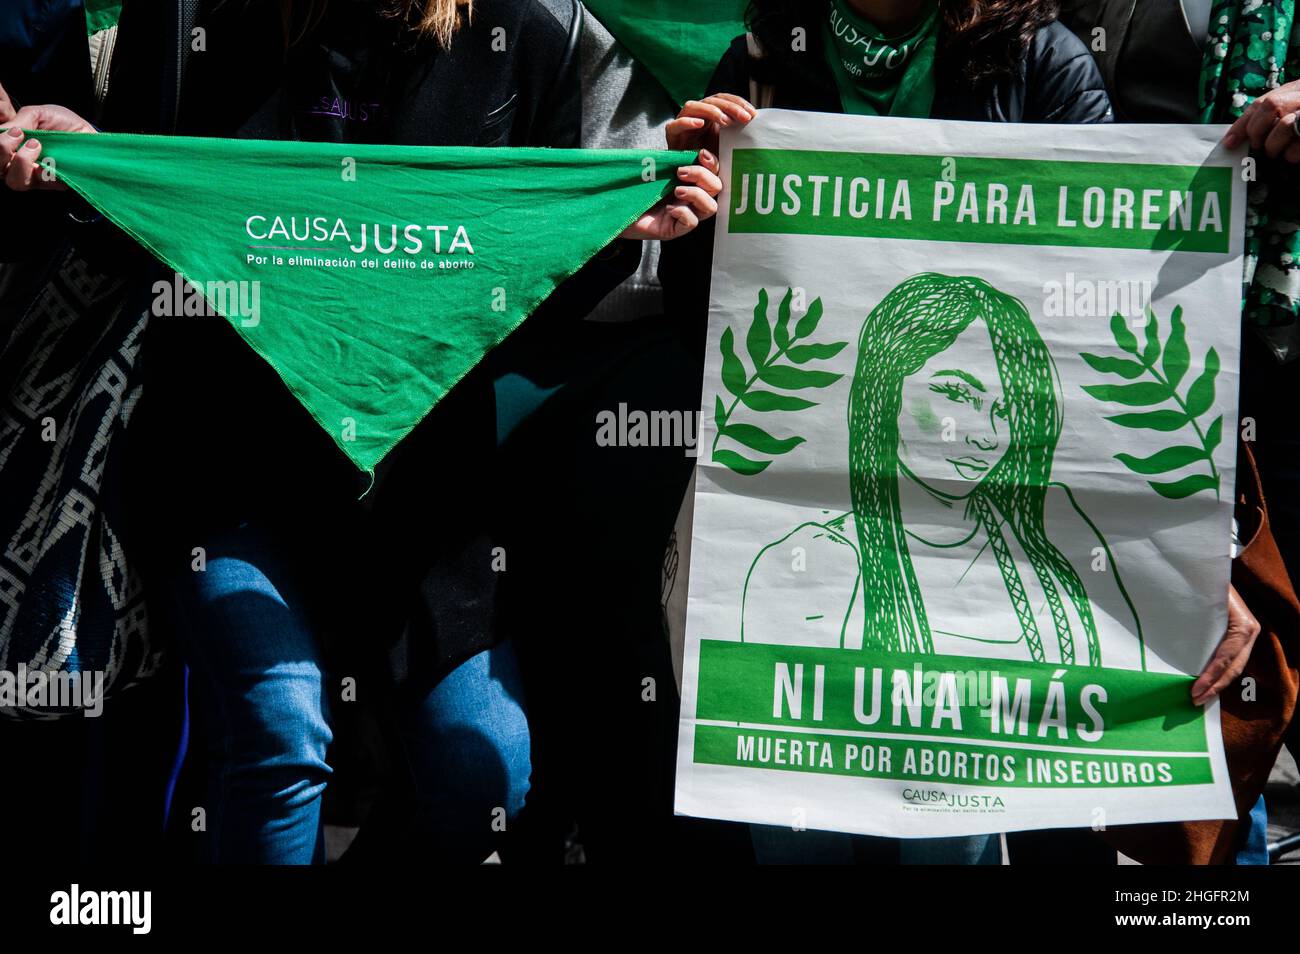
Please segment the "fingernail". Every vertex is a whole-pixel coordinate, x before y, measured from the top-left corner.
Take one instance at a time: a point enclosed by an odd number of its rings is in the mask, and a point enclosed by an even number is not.
[[[675,194],[679,197],[684,197],[687,193],[687,189],[684,187],[677,187],[675,190]]]
[[[687,178],[688,174],[687,170],[684,168],[679,168],[677,172],[678,177],[683,179]]]
[[[710,162],[713,161],[713,155],[707,150],[701,150],[699,154],[701,159],[706,162]]]
[[[24,148],[31,149],[39,148],[40,144],[38,140],[34,139],[30,139],[24,144]]]
[[[24,134],[20,127],[14,126],[16,127],[10,127],[7,131],[8,135],[16,138],[20,137]]]

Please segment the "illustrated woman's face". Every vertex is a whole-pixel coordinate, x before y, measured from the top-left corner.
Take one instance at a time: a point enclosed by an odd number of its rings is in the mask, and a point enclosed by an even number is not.
[[[899,461],[914,477],[937,492],[952,497],[966,497],[1004,456],[1009,436],[1005,395],[986,323],[977,319],[960,334],[950,348],[932,357],[920,370],[903,381],[899,422]]]

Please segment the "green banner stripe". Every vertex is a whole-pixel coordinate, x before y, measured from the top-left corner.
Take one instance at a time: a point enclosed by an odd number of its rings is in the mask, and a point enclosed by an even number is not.
[[[1233,170],[1227,167],[930,156],[802,150],[735,149],[732,160],[729,232],[863,237],[1018,245],[1142,249],[1224,253],[1229,250]]]
[[[701,642],[696,718],[704,721],[858,731],[1043,745],[1064,748],[1118,750],[1137,753],[1208,753],[1203,709],[1190,703],[1190,676],[979,658],[778,646],[706,639]]]
[[[793,734],[725,726],[696,725],[694,762],[703,764],[971,786],[1019,788],[1143,788],[1212,783],[1213,779],[1209,757],[1171,758],[1135,755],[1066,754],[992,748],[960,743],[937,745],[885,740],[861,741],[840,736]]]

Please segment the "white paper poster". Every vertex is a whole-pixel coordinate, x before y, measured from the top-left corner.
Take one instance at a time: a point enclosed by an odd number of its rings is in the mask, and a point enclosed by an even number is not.
[[[1234,817],[1216,709],[1193,707],[1188,690],[1225,628],[1236,440],[1244,188],[1240,153],[1217,145],[1223,128],[1183,126],[1026,126],[857,117],[765,110],[744,130],[723,133],[725,185],[718,217],[691,555],[677,791],[679,813],[776,825],[911,837]]]

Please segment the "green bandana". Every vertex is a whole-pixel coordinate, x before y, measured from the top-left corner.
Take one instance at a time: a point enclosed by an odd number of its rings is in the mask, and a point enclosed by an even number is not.
[[[1203,122],[1231,123],[1260,95],[1300,77],[1300,37],[1294,27],[1295,0],[1215,0],[1212,10],[1202,75],[1200,102]],[[1246,258],[1244,308],[1247,319],[1263,332],[1279,357],[1294,358],[1300,339],[1296,326],[1300,308],[1300,198],[1297,193],[1295,165],[1257,155],[1256,179],[1249,184],[1245,242]]]
[[[120,16],[123,0],[85,0],[85,11],[88,36],[117,25]]]
[[[709,80],[733,38],[744,32],[745,0],[587,0],[585,5],[615,38],[660,81],[675,102],[680,103],[716,92],[707,88]]]
[[[844,0],[833,0],[823,29],[826,58],[835,77],[844,111],[853,114],[928,118],[935,93],[934,61],[937,42],[938,6],[932,2],[920,23],[905,35],[887,38],[852,10]]]
[[[356,465],[368,473],[464,375],[519,325],[546,297],[673,186],[676,168],[695,159],[687,152],[518,148],[444,148],[42,132],[36,134],[61,179],[192,285],[278,373],[290,390]],[[230,400],[237,403],[239,382],[231,380]],[[178,316],[156,320],[221,320]]]

